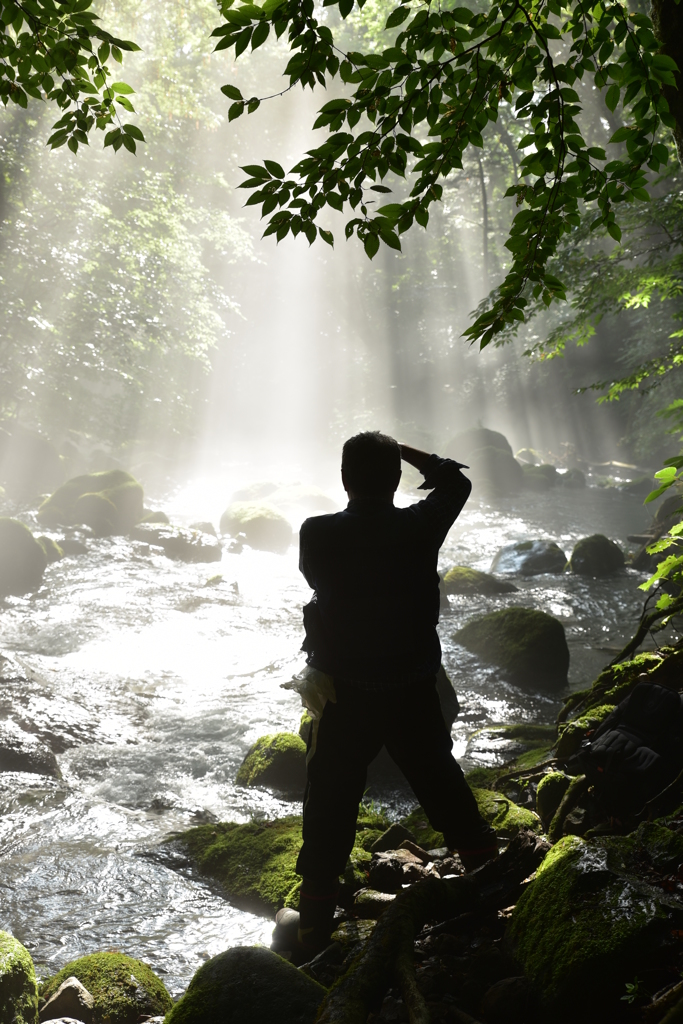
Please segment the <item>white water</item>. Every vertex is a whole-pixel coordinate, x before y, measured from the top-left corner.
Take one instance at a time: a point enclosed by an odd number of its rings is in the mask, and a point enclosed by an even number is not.
[[[301,607],[311,594],[298,572],[296,544],[283,556],[246,550],[240,555],[224,553],[222,563],[198,566],[172,562],[124,538],[88,540],[89,554],[49,566],[41,590],[31,597],[10,599],[0,608],[1,650],[17,653],[36,675],[29,692],[9,681],[0,682],[0,715],[32,727],[57,750],[63,782],[14,773],[0,776],[2,927],[12,931],[50,973],[78,955],[115,947],[150,963],[174,994],[182,991],[202,960],[232,945],[268,941],[273,924],[230,907],[216,887],[179,870],[153,851],[167,833],[215,818],[242,822],[254,814],[274,815],[299,811],[300,805],[234,786],[235,773],[250,744],[263,733],[297,729],[300,713],[297,696],[280,688],[300,663]],[[440,626],[445,663],[464,707],[453,731],[456,756],[464,758],[469,736],[487,723],[554,720],[562,696],[527,693],[507,683],[452,642],[451,634],[472,614],[518,603],[546,610],[564,621],[571,652],[570,687],[586,686],[632,632],[642,604],[641,577],[630,570],[605,581],[547,575],[517,582],[521,593],[494,598],[454,598]],[[592,487],[585,491],[526,494],[497,509],[471,502],[449,536],[442,552],[442,569],[460,563],[487,570],[498,546],[527,537],[552,537],[569,553],[576,538],[599,531],[623,542],[627,534],[642,530],[650,519],[639,498]],[[197,480],[163,505],[174,521],[217,520],[233,488],[222,481]],[[501,756],[492,745],[474,741],[464,759],[465,767]],[[376,792],[396,809],[406,806],[406,792]]]

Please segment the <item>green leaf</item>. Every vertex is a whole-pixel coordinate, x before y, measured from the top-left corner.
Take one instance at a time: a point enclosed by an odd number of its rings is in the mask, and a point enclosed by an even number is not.
[[[144,136],[141,130],[136,125],[130,124],[123,124],[123,132],[133,138],[143,142],[145,141]]]
[[[228,114],[228,118],[229,122],[238,117],[241,116],[244,110],[244,102],[235,102],[230,106]]]
[[[619,103],[620,95],[620,89],[618,85],[612,84],[609,88],[606,95],[605,102],[610,111],[614,111]]]
[[[240,169],[242,170],[253,178],[258,179],[262,179],[265,181],[270,180],[271,174],[267,168],[260,165],[240,165]],[[280,177],[284,177],[284,173],[276,176]],[[279,165],[275,165],[279,170]]]
[[[122,95],[127,95],[132,94],[136,91],[125,82],[114,82],[109,86],[113,91],[115,93]]]
[[[409,16],[411,12],[409,6],[402,6],[395,9],[389,16],[386,21],[385,28],[388,29],[395,27],[403,23]]]
[[[264,165],[273,177],[284,180],[285,174],[284,170],[279,163],[271,160],[264,160]],[[248,170],[245,166],[244,170]]]
[[[319,233],[322,239],[328,244],[333,247],[334,245],[334,238],[332,232],[319,227]]]
[[[270,31],[270,26],[268,22],[263,19],[256,27],[253,32],[252,39],[251,38],[252,52],[266,41]]]
[[[379,237],[372,233],[367,233],[364,239],[364,248],[366,253],[370,259],[373,259],[379,248]]]
[[[238,101],[242,101],[243,97],[240,91],[237,87],[228,84],[221,87],[221,92],[229,98]]]

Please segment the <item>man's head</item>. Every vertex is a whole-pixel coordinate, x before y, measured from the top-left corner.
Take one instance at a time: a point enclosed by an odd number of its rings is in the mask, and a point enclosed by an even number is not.
[[[401,450],[396,440],[377,431],[360,433],[347,440],[343,447],[341,468],[343,484],[350,497],[364,497],[391,496],[397,489],[401,476]]]

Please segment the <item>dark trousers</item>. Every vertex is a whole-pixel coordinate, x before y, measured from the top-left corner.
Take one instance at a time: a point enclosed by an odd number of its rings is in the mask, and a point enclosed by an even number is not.
[[[327,702],[318,727],[314,753],[309,759],[303,817],[303,844],[297,862],[297,872],[306,878],[323,882],[342,874],[354,843],[358,808],[366,787],[367,767],[384,746],[405,776],[434,829],[443,833],[446,844],[453,849],[475,848],[490,843],[494,833],[480,815],[473,795],[452,753],[452,740],[443,718],[433,678],[392,692],[369,692],[336,679],[337,704]]]

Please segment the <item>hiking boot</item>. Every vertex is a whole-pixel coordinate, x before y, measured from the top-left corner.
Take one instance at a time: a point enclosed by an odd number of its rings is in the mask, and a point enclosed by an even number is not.
[[[290,908],[282,908],[277,913],[275,919],[275,927],[272,934],[271,950],[278,953],[291,952],[298,943],[298,935],[300,920],[300,916],[298,912]]]

